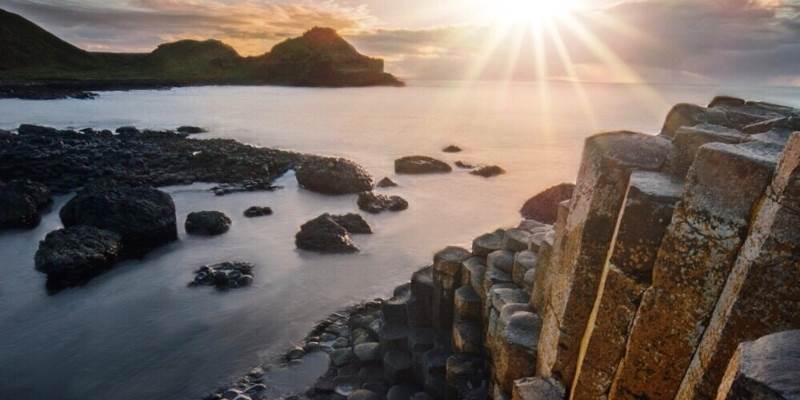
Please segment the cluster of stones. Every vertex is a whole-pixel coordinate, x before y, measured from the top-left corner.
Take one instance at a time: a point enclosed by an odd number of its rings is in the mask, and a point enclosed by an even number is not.
[[[395,172],[399,174],[411,174],[413,175],[426,174],[447,173],[452,172],[452,167],[446,162],[427,156],[415,155],[417,156],[408,156],[395,160]],[[456,161],[455,165],[462,169],[470,169],[470,174],[487,178],[507,173],[502,167],[495,165],[475,165],[466,163],[462,161]],[[457,153],[461,151],[459,147],[452,145],[441,150],[446,153]]]
[[[232,289],[244,287],[251,285],[254,280],[253,273],[254,265],[249,263],[237,262],[225,262],[219,264],[202,266],[195,272],[196,276],[189,286],[213,286],[219,289]]]
[[[765,338],[737,350],[739,344],[800,327],[798,254],[800,246],[800,132],[800,110],[720,96],[707,107],[684,104],[673,107],[659,136],[617,131],[588,138],[574,195],[558,209],[552,248],[540,256],[531,296],[533,310],[542,317],[534,378],[562,385],[571,399],[689,399],[790,398],[783,381],[800,381],[796,340]],[[774,360],[759,359],[753,352],[778,344],[784,348],[771,348]]]

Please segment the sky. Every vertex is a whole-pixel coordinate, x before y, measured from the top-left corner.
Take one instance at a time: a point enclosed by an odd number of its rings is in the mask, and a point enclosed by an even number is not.
[[[717,83],[726,82],[772,85],[800,85],[800,0],[379,0],[59,0],[0,0],[0,8],[21,14],[73,44],[92,51],[151,51],[160,43],[187,38],[197,39],[216,38],[232,45],[243,55],[263,54],[275,44],[317,25],[335,28],[364,54],[386,58],[388,71],[407,79],[449,79],[524,80],[547,79],[601,82]]]

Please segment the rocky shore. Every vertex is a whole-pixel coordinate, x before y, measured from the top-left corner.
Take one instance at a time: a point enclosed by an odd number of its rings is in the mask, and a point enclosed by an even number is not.
[[[577,185],[557,185],[527,202],[521,212],[547,220],[524,219],[517,227],[506,227],[476,237],[469,248],[450,246],[436,253],[431,263],[395,289],[392,297],[359,305],[323,320],[306,338],[303,345],[288,351],[282,363],[297,363],[306,353],[328,353],[330,366],[314,385],[302,392],[269,397],[248,379],[210,395],[209,399],[486,399],[794,399],[800,391],[800,306],[798,302],[800,274],[800,132],[800,109],[719,96],[707,107],[679,104],[670,112],[660,135],[610,131],[587,139]]]

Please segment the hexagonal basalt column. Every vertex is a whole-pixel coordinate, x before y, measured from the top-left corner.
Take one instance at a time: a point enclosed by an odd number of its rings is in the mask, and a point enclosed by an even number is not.
[[[539,349],[539,365],[544,376],[554,375],[563,382],[572,382],[581,339],[592,310],[619,213],[628,184],[629,175],[634,170],[660,170],[671,147],[669,141],[663,137],[657,137],[628,132],[613,132],[592,137],[586,140],[581,168],[564,230],[556,238],[555,248],[559,255],[556,260],[551,260],[548,296],[541,314],[544,322]]]
[[[771,332],[800,328],[800,269],[800,133],[795,133],[787,144],[767,195],[761,204],[750,229],[750,234],[743,246],[715,309],[714,314],[682,383],[678,398],[683,399],[713,398],[722,377],[724,369],[740,342],[756,339]]]
[[[450,246],[440,251],[434,256],[433,273],[433,284],[434,288],[433,299],[433,313],[432,317],[434,327],[441,330],[450,331],[453,322],[454,292],[457,287],[461,285],[461,277],[462,263],[471,256],[471,253],[465,249],[458,247]]]
[[[761,200],[774,172],[780,147],[751,142],[738,145],[714,143],[701,147],[689,174],[683,196],[674,213],[673,218],[661,245],[653,272],[653,284],[645,293],[632,327],[626,353],[615,377],[609,397],[613,399],[647,398],[652,400],[673,398],[694,352],[745,237],[754,206]]]
[[[640,303],[642,294],[650,284],[652,271],[661,242],[672,217],[675,205],[680,198],[682,183],[665,174],[650,172],[635,172],[631,174],[630,183],[604,280],[603,289],[595,302],[596,316],[583,336],[586,340],[572,392],[573,399],[599,399],[608,392],[616,369],[625,352],[629,329]]]

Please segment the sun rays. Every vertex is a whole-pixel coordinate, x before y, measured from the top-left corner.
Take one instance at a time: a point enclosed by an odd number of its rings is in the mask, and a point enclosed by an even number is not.
[[[578,100],[576,111],[595,126],[595,115],[592,102],[603,99],[589,99],[584,86],[599,83],[617,83],[630,85],[631,94],[640,101],[651,106],[655,113],[667,103],[647,83],[634,68],[629,65],[613,50],[619,43],[606,43],[604,38],[593,31],[594,26],[615,32],[614,38],[645,43],[655,42],[653,38],[647,36],[635,27],[629,26],[600,9],[591,9],[581,0],[564,1],[560,0],[466,0],[475,9],[477,20],[482,22],[488,34],[462,79],[466,81],[476,81],[485,79],[490,67],[499,65],[500,76],[491,76],[507,87],[520,80],[530,80],[535,81],[539,104],[531,111],[543,114],[540,129],[546,135],[550,130],[548,115],[553,102],[558,100],[551,97],[551,86],[557,83],[570,85]],[[452,38],[455,43],[466,38]],[[530,63],[521,62],[530,58]]]

